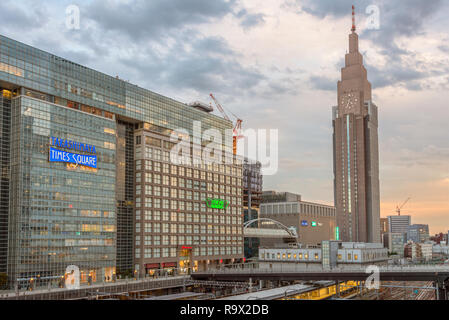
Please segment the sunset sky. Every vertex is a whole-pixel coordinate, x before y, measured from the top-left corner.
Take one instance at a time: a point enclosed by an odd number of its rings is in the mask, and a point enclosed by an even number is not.
[[[431,234],[449,231],[449,70],[449,1],[437,0],[378,1],[314,0],[181,0],[63,1],[1,0],[0,5],[0,33],[4,35],[113,76],[117,75],[137,85],[184,102],[199,100],[209,103],[208,93],[214,93],[223,105],[243,119],[244,128],[279,129],[279,169],[277,175],[264,177],[264,189],[300,193],[304,200],[333,204],[332,141],[331,107],[337,103],[337,84],[344,61],[351,25],[351,4],[355,5],[359,45],[373,90],[373,99],[379,108],[379,137],[381,200],[381,216],[393,215],[396,206],[411,197],[401,212],[412,216],[412,223],[429,223]],[[66,7],[71,4],[78,5],[81,12],[79,31],[66,28]],[[368,15],[365,10],[370,4],[379,7],[380,26],[378,30],[364,28]]]

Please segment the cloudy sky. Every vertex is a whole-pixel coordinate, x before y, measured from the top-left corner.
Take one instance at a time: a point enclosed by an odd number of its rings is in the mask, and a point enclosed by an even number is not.
[[[360,46],[373,88],[373,99],[379,107],[379,130],[381,201],[381,216],[393,215],[396,205],[411,197],[401,212],[412,215],[412,223],[429,223],[432,234],[449,230],[449,48],[449,1],[439,0],[349,0],[213,0],[107,0],[63,1],[1,0],[0,5],[0,33],[113,76],[117,75],[140,86],[184,102],[199,100],[210,102],[208,96],[212,91],[225,107],[244,119],[244,128],[279,129],[279,169],[276,175],[264,177],[264,188],[301,193],[305,200],[333,204],[332,141],[331,107],[336,104],[336,85],[347,49],[351,22],[351,5],[355,3]],[[66,26],[66,8],[72,3],[80,8],[80,30],[69,30]],[[365,9],[374,4],[379,10],[379,29],[368,28],[366,22],[373,15]]]

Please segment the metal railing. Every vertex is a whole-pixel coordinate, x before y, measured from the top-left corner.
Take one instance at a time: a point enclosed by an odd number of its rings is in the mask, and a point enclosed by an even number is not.
[[[38,287],[32,290],[13,290],[0,292],[0,300],[3,299],[30,297],[52,297],[51,299],[60,299],[62,296],[64,299],[81,298],[90,294],[99,292],[102,293],[109,293],[114,294],[133,291],[150,290],[156,288],[163,288],[173,286],[183,286],[190,276],[185,275],[177,275],[173,274],[164,276],[151,277],[128,279],[119,279],[114,282],[95,283],[91,285],[81,285],[78,289],[74,289],[54,287]]]

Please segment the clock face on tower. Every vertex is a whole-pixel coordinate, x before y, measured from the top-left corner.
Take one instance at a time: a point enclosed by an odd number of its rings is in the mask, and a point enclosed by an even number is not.
[[[340,104],[343,109],[344,113],[353,112],[357,109],[355,109],[358,104],[358,98],[355,92],[348,92],[342,94],[340,100]]]

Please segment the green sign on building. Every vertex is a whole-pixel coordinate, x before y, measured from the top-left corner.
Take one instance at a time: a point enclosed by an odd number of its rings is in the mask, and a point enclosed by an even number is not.
[[[229,204],[228,201],[225,200],[208,198],[206,201],[206,204],[208,208],[217,209],[223,209],[223,210],[227,208]]]

